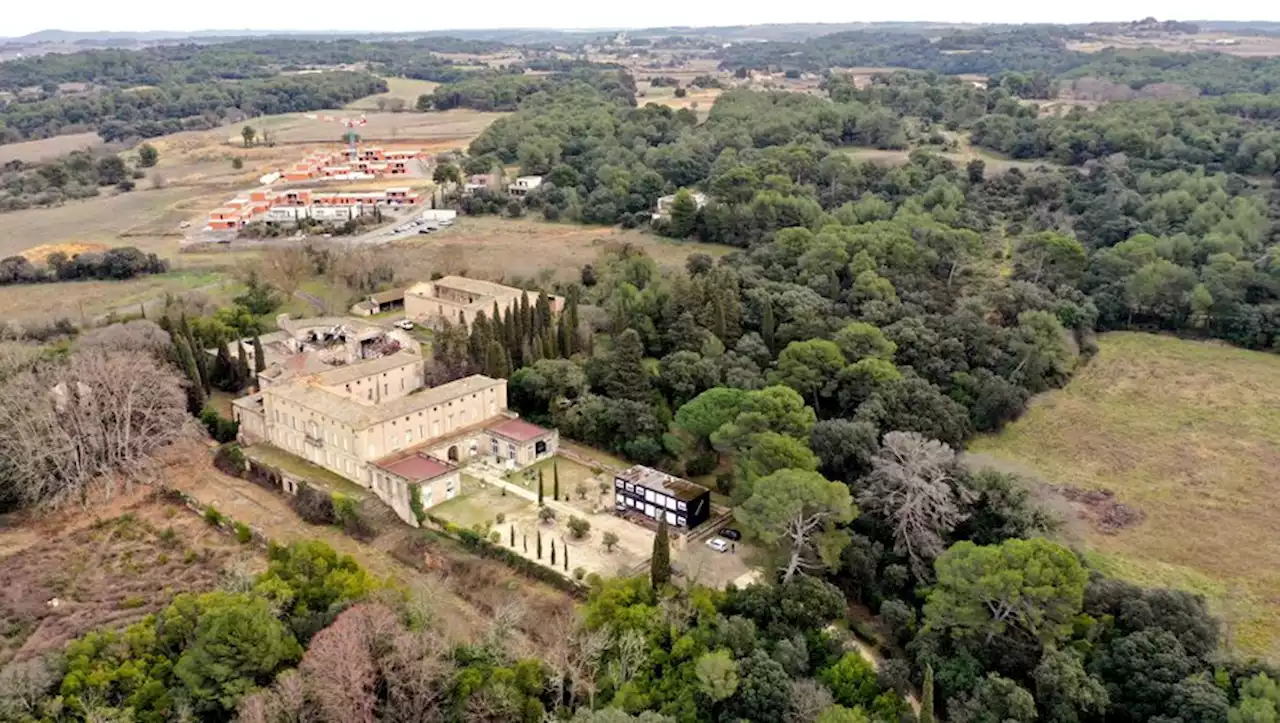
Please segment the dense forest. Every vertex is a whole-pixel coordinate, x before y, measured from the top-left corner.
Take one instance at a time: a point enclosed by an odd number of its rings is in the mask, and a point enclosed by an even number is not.
[[[95,130],[108,142],[133,136],[148,138],[185,130],[213,128],[225,121],[234,110],[237,119],[249,116],[314,110],[337,107],[359,98],[386,91],[388,86],[382,78],[365,73],[347,72],[328,72],[315,74],[278,76],[246,80],[120,89],[73,96],[60,96],[32,102],[11,102],[0,107],[0,143],[45,138],[67,133]]]

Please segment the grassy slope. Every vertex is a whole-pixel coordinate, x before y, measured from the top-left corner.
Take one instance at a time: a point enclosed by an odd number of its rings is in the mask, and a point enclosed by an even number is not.
[[[1115,490],[1119,500],[1144,511],[1146,521],[1112,536],[1087,529],[1079,541],[1102,570],[1148,584],[1178,586],[1204,592],[1227,623],[1227,633],[1237,650],[1280,660],[1280,538],[1273,534],[1280,512],[1274,489],[1280,469],[1280,356],[1145,334],[1115,332],[1100,339],[1100,354],[1065,388],[1038,397],[1027,415],[999,435],[975,441],[970,450],[1034,473],[1055,484]]]
[[[365,97],[352,102],[346,105],[345,109],[372,110],[378,110],[377,98],[400,98],[404,100],[407,108],[413,109],[420,95],[432,93],[440,84],[430,81],[398,77],[387,77],[388,92]]]

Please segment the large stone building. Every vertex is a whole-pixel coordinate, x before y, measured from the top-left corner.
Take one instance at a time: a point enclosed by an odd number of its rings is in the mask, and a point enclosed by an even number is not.
[[[474,375],[431,388],[425,387],[422,357],[404,350],[393,354],[295,377],[234,401],[233,409],[244,443],[266,441],[374,491],[408,523],[417,525],[409,497],[417,493],[424,509],[454,496],[459,490],[458,462],[479,454],[506,466],[521,467],[556,453],[559,433],[520,420],[507,409],[507,380]]]
[[[403,302],[406,318],[433,327],[445,319],[453,324],[462,323],[469,326],[480,311],[491,316],[495,305],[503,313],[519,304],[526,290],[486,281],[459,276],[447,276],[437,280],[418,283],[405,290]],[[558,313],[563,309],[564,300],[557,296],[549,296],[552,313]],[[536,303],[539,294],[530,292],[530,304]]]

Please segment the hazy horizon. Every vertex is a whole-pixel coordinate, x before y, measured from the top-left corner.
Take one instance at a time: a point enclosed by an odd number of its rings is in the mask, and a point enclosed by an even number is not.
[[[740,4],[727,14],[719,3],[694,4],[654,0],[642,6],[603,3],[559,2],[552,11],[545,5],[499,0],[487,4],[481,13],[466,5],[438,5],[416,18],[404,18],[393,13],[379,18],[355,10],[350,4],[324,0],[309,2],[306,13],[298,13],[293,6],[262,5],[232,21],[208,13],[208,6],[143,0],[128,0],[112,4],[71,0],[55,15],[26,4],[13,9],[6,18],[0,37],[18,37],[46,30],[98,33],[273,32],[402,33],[407,32],[523,29],[581,31],[681,26],[699,27],[755,25],[875,22],[1004,23],[1077,23],[1128,21],[1153,16],[1163,20],[1280,22],[1280,3],[1261,8],[1255,3],[1225,4],[1206,16],[1204,3],[1181,0],[1119,3],[1085,0],[1067,5],[996,2],[962,4],[927,0],[913,4],[856,8],[824,2],[799,7],[765,3]]]

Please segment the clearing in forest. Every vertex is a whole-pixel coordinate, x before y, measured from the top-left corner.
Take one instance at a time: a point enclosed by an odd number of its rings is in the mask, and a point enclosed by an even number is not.
[[[1275,492],[1280,453],[1280,356],[1221,345],[1139,333],[1110,333],[1099,338],[1099,352],[1066,387],[1037,397],[1024,417],[997,435],[980,439],[971,444],[972,463],[984,463],[1037,477],[1060,491],[1068,522],[1063,534],[1087,551],[1096,568],[1147,585],[1173,586],[1204,593],[1225,622],[1227,639],[1236,652],[1280,660],[1280,538],[1273,533],[1280,521],[1280,501]]]

